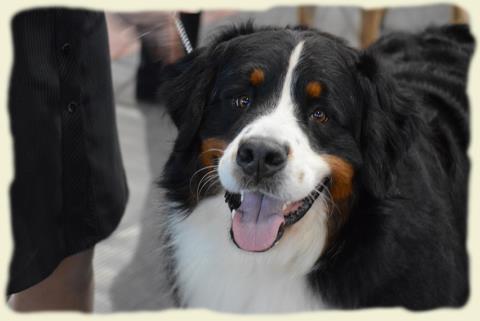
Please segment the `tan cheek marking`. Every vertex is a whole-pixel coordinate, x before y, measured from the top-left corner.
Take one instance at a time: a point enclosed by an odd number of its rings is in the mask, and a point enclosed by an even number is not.
[[[332,179],[330,191],[334,206],[329,213],[330,213],[327,219],[327,237],[324,252],[328,250],[335,241],[338,234],[341,228],[346,222],[349,216],[350,204],[350,197],[352,193],[352,182],[354,173],[353,166],[348,162],[339,157],[332,155],[324,155],[323,157],[329,165],[331,169],[331,179]]]
[[[217,138],[209,138],[202,141],[201,147],[200,160],[204,166],[208,166],[215,165],[215,160],[219,158],[223,155],[223,152],[227,145],[225,141]]]
[[[330,155],[325,155],[324,158],[329,165],[331,169],[332,182],[331,185],[330,192],[334,201],[338,202],[349,198],[352,192],[352,181],[354,172],[353,167],[350,163],[336,156]]]
[[[263,70],[259,68],[254,68],[251,73],[250,75],[250,79],[249,79],[252,86],[260,86],[264,81],[264,75],[265,77]]]
[[[306,94],[311,98],[319,98],[323,90],[323,88],[320,82],[316,81],[310,81],[307,85],[305,89],[306,90]]]

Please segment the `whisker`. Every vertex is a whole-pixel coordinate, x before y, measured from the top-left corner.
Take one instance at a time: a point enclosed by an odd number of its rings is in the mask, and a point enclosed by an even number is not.
[[[210,181],[209,180],[209,185],[205,191],[205,192],[203,193],[208,194],[208,191],[214,186],[215,186],[216,181],[217,183],[218,175],[216,175],[215,179],[214,179]]]
[[[212,169],[210,170],[203,174],[203,175],[198,182],[198,185],[200,185],[204,179],[217,172],[213,169]]]
[[[213,168],[217,168],[219,166],[215,165],[208,165],[210,166],[205,166],[196,171],[192,174],[192,177],[198,174],[202,171]]]
[[[322,187],[323,185],[323,190],[326,191],[327,195],[322,199],[328,204],[326,204],[329,208],[330,210],[328,214],[329,216],[333,215],[334,211],[339,209],[334,201],[330,191],[324,183],[321,183]]]
[[[216,179],[218,176],[213,173],[213,175],[208,176],[208,177],[204,182],[203,184],[199,189],[197,193],[197,202],[200,198],[200,194],[201,194],[204,187],[208,185],[208,183],[212,181],[212,180],[216,180]]]
[[[196,195],[197,201],[199,198],[199,189],[202,183],[205,179],[208,179],[213,172],[214,171],[210,171],[206,173],[205,173],[199,181],[197,185]]]
[[[165,26],[170,24],[173,22],[169,21],[161,21],[157,24],[156,24],[150,28],[150,29],[139,34],[134,38],[137,40],[143,38],[153,32],[157,30],[165,28]]]
[[[213,172],[214,170],[215,172],[218,166],[219,165],[212,165],[208,166],[205,166],[194,172],[191,177],[189,183],[189,187],[191,191],[192,189],[192,184],[194,177],[204,170],[208,170],[209,169],[214,168]]]
[[[224,151],[225,150],[215,148],[211,148],[209,149],[204,151],[199,154],[200,155],[205,154],[203,153],[212,152],[214,151],[221,152],[223,155]]]

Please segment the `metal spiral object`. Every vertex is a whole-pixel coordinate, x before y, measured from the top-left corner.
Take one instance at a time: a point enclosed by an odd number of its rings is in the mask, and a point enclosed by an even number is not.
[[[175,23],[178,34],[185,50],[186,50],[187,54],[191,53],[193,49],[183,24],[179,18],[175,14],[174,19]]]

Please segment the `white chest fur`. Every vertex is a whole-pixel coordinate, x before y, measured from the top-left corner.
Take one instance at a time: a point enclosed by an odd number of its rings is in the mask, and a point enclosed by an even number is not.
[[[264,253],[251,253],[238,249],[230,239],[231,216],[222,195],[203,200],[185,220],[170,223],[170,231],[173,237],[174,255],[176,262],[176,279],[182,303],[189,307],[200,307],[223,311],[248,313],[305,311],[325,308],[321,298],[310,290],[307,283],[306,276],[323,249],[326,234],[324,205],[318,199],[303,219],[287,229],[279,244]]]

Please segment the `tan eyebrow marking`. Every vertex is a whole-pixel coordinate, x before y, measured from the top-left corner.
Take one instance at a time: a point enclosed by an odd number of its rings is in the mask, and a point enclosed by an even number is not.
[[[264,72],[262,69],[258,68],[254,68],[251,73],[249,78],[251,85],[256,86],[260,86],[264,81]]]
[[[319,98],[323,90],[323,87],[321,83],[317,81],[310,81],[307,85],[305,89],[305,90],[307,94],[310,98]]]

